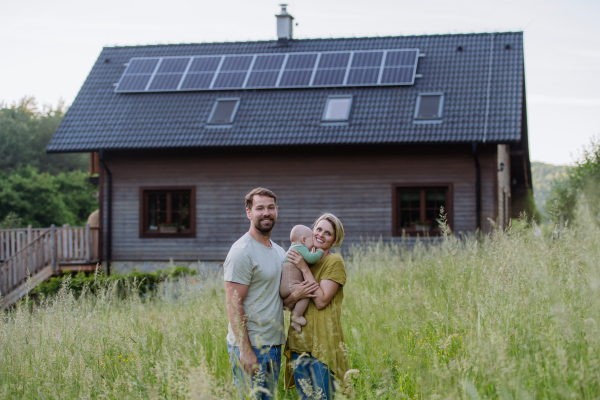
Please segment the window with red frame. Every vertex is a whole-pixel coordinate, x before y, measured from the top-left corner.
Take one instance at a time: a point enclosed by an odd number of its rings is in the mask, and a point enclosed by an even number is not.
[[[142,237],[151,237],[155,236],[162,237],[193,237],[195,234],[195,194],[193,188],[159,189],[155,189],[141,188],[141,195],[142,204],[141,209],[141,226],[140,232]]]
[[[395,210],[394,233],[400,235],[404,232],[409,234],[414,233],[424,233],[428,232],[435,233],[439,232],[437,219],[439,219],[442,206],[446,214],[449,214],[448,203],[448,187],[395,187]]]

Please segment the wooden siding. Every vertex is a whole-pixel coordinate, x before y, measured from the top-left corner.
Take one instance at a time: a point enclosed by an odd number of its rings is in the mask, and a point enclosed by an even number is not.
[[[234,155],[189,153],[152,155],[118,153],[107,156],[106,162],[112,173],[113,181],[113,260],[222,260],[233,242],[247,231],[249,225],[244,208],[244,195],[257,186],[267,187],[278,195],[279,217],[272,236],[276,242],[288,246],[289,232],[294,224],[311,224],[321,212],[329,211],[339,216],[344,224],[346,233],[344,247],[369,238],[392,240],[392,185],[400,183],[453,182],[453,195],[454,231],[475,231],[475,167],[470,145],[461,146],[431,147],[417,146],[345,153],[341,151],[319,152],[307,150],[273,151],[267,154],[252,149]],[[139,186],[196,186],[196,238],[139,238]],[[497,182],[497,147],[492,145],[478,149],[482,175],[482,221],[484,230],[489,231],[491,225],[488,219],[496,220]],[[106,228],[106,179],[101,179],[102,226]],[[106,243],[106,229],[103,229],[103,243]]]

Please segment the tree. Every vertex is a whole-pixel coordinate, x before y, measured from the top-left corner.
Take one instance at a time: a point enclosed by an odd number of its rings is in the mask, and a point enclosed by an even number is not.
[[[96,196],[97,188],[89,182],[87,173],[80,171],[62,172],[57,175],[52,175],[46,172],[40,174],[35,167],[27,166],[8,173],[0,174],[0,221],[5,220],[19,218],[23,227],[29,224],[35,227],[47,227],[53,224],[57,225],[70,224],[76,226],[84,225],[89,214],[98,207]],[[13,213],[13,217],[7,217]]]
[[[19,104],[14,104],[8,108],[0,103],[0,170],[5,172],[14,170],[22,166],[29,165],[34,167],[43,172],[49,172],[53,174],[63,171],[84,170],[88,164],[87,154],[46,154],[45,148],[65,115],[65,106],[61,102],[56,108],[46,107],[40,112],[37,108],[35,98],[23,98]]]
[[[600,216],[600,142],[596,139],[592,139],[589,148],[584,149],[582,155],[574,167],[568,169],[565,178],[556,180],[552,186],[551,192],[547,201],[546,209],[548,214],[552,214],[558,212],[563,215],[566,220],[574,220],[576,206],[579,200],[586,203],[593,215]]]

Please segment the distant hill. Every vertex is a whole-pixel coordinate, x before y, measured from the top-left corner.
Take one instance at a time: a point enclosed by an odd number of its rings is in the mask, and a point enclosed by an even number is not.
[[[537,208],[546,216],[545,208],[546,200],[551,188],[551,183],[556,179],[562,177],[565,173],[568,167],[563,165],[555,165],[538,162],[531,162],[534,197]]]

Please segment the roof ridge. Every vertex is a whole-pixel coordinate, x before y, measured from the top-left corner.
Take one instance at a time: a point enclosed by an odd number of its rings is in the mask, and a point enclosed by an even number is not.
[[[292,42],[328,41],[367,40],[380,39],[403,38],[441,37],[442,36],[473,36],[488,35],[492,34],[496,35],[501,34],[523,34],[523,31],[499,31],[495,32],[483,32],[461,33],[447,33],[433,34],[385,36],[373,36],[353,37],[311,38],[293,39]],[[273,39],[269,40],[237,41],[209,42],[171,43],[163,44],[130,45],[116,46],[104,46],[103,49],[143,48],[174,46],[218,45],[237,44],[252,44],[277,43],[277,39]]]

